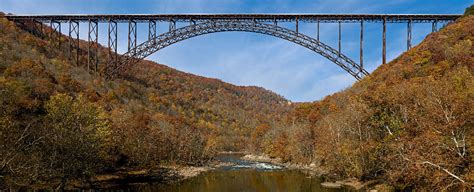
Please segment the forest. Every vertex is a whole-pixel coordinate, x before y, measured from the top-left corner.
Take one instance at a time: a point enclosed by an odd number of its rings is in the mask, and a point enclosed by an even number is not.
[[[370,75],[346,89],[317,101],[305,103],[292,103],[277,94],[259,87],[234,86],[216,79],[206,78],[186,73],[149,61],[142,61],[117,79],[108,80],[86,69],[86,55],[80,55],[81,66],[68,59],[67,36],[61,36],[62,46],[58,49],[51,40],[28,33],[12,22],[0,15],[0,185],[30,185],[34,183],[46,183],[52,179],[88,178],[96,174],[123,168],[132,169],[144,168],[151,169],[170,164],[203,165],[211,161],[218,151],[242,151],[253,154],[262,154],[295,164],[315,164],[334,178],[356,178],[362,180],[381,180],[400,189],[441,190],[470,190],[474,179],[472,160],[473,149],[474,105],[474,18],[468,8],[465,16],[430,35],[420,44],[389,63],[381,66]],[[107,48],[100,47],[99,61],[107,60]],[[86,49],[86,43],[81,41],[81,48]]]

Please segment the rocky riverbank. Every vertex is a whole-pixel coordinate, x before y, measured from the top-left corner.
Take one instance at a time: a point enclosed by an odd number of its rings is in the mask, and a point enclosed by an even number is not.
[[[391,187],[380,183],[380,182],[373,180],[364,182],[359,180],[355,178],[350,178],[342,180],[336,180],[331,178],[328,172],[319,166],[314,163],[309,164],[298,164],[287,162],[283,163],[281,159],[277,158],[272,158],[266,155],[245,154],[242,158],[243,160],[260,162],[269,163],[276,165],[281,166],[288,169],[298,169],[306,172],[313,176],[323,177],[327,179],[327,181],[322,183],[321,182],[321,186],[328,188],[347,188],[358,191],[360,190],[375,191],[390,191]]]
[[[269,163],[280,166],[290,169],[297,169],[306,171],[312,175],[313,176],[321,176],[327,174],[325,170],[313,163],[309,164],[298,164],[287,162],[284,163],[280,158],[272,158],[266,155],[245,154],[242,158],[243,160],[260,162]]]

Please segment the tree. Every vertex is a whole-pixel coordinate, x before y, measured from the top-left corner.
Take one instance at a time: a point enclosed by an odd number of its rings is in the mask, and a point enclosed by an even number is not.
[[[56,94],[44,105],[47,112],[46,119],[46,141],[42,149],[44,154],[45,161],[44,165],[49,168],[52,176],[70,177],[77,176],[86,176],[91,174],[102,168],[104,160],[106,159],[107,149],[110,139],[110,135],[109,122],[106,114],[97,104],[88,102],[81,94],[76,99],[66,94]]]

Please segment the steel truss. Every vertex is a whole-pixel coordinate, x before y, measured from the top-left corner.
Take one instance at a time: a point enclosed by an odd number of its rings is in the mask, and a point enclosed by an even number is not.
[[[44,36],[43,23],[39,21],[33,19],[31,22],[33,27],[33,28],[30,32],[37,36],[38,36],[42,39],[44,39]]]
[[[210,33],[229,31],[243,31],[259,33],[275,36],[301,45],[322,55],[335,63],[358,79],[368,74],[363,68],[363,55],[364,23],[382,23],[382,63],[386,64],[386,23],[407,23],[407,50],[412,48],[412,23],[432,23],[432,33],[438,30],[437,23],[444,25],[462,16],[460,15],[411,14],[169,14],[137,15],[24,15],[16,16],[11,14],[4,17],[14,21],[27,30],[36,35],[43,37],[45,33],[43,29],[43,23],[50,23],[49,37],[51,42],[56,46],[61,47],[61,23],[69,23],[69,55],[72,60],[72,50],[76,49],[76,63],[79,63],[80,56],[79,39],[79,23],[87,21],[89,25],[88,38],[88,68],[99,72],[98,49],[98,23],[103,22],[108,22],[108,59],[107,66],[103,68],[103,74],[110,77],[118,74],[125,68],[162,48],[185,39]],[[360,23],[360,63],[357,64],[342,54],[342,40],[341,23]],[[338,46],[336,50],[320,42],[320,23],[338,23]],[[128,23],[128,51],[122,58],[117,52],[117,29],[118,23]],[[316,40],[299,32],[299,22],[316,23]],[[137,23],[148,23],[148,41],[137,45]],[[157,36],[156,28],[156,22],[169,22],[169,32]],[[278,27],[278,22],[295,22],[294,30]],[[189,22],[189,26],[177,29],[177,22]]]
[[[229,31],[239,31],[259,33],[278,37],[300,45],[309,49],[325,57],[339,66],[359,80],[364,76],[368,75],[368,72],[359,65],[343,54],[327,45],[313,38],[289,29],[269,24],[251,21],[233,20],[213,20],[184,27],[162,34],[151,40],[145,42],[137,46],[136,52],[129,51],[123,55],[117,63],[117,67],[110,67],[106,72],[106,77],[113,77],[125,70],[146,57],[172,44],[194,37],[206,34]]]
[[[149,21],[148,36],[148,40],[151,40],[156,38],[156,21],[152,20]]]
[[[99,64],[98,55],[98,21],[94,20],[89,20],[88,37],[88,64],[87,69],[89,70],[93,69],[96,73],[98,70],[98,62]]]
[[[131,20],[129,20],[128,41],[128,51],[131,51],[136,52],[137,40],[137,23],[135,21]]]
[[[117,60],[117,38],[118,40],[117,22],[114,21],[109,19],[108,24],[108,57],[107,66],[114,66]]]
[[[79,65],[80,48],[79,43],[79,22],[72,20],[70,20],[69,23],[69,59],[75,61],[76,65]]]
[[[50,36],[51,41],[52,39],[53,44],[57,45],[58,48],[61,47],[61,22],[59,21],[51,20],[50,22],[50,26],[52,29],[51,33],[49,34]]]
[[[146,23],[150,20],[165,22],[172,20],[176,22],[188,22],[192,21],[199,22],[206,22],[210,20],[240,20],[262,22],[271,22],[275,21],[282,22],[293,22],[297,19],[301,22],[314,23],[318,22],[323,23],[336,23],[340,21],[344,23],[359,23],[362,19],[366,22],[371,22],[382,23],[384,19],[388,23],[405,23],[411,20],[415,23],[430,23],[436,20],[440,22],[445,22],[452,21],[462,16],[459,14],[446,14],[442,15],[438,14],[153,14],[111,15],[89,14],[91,15],[8,15],[5,17],[11,20],[34,19],[44,22],[54,20],[66,22],[70,19],[86,22],[90,19],[98,20],[100,22],[106,22],[110,19],[118,22],[125,23],[131,20],[141,23]]]

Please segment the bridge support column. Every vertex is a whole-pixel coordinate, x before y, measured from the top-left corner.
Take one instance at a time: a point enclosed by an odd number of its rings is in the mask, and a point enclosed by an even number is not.
[[[108,63],[111,64],[113,63],[114,67],[116,67],[117,55],[117,22],[114,21],[109,19],[108,24],[108,49],[109,47],[108,54]]]
[[[58,46],[58,49],[61,45],[61,22],[55,21],[56,20],[51,20],[50,22],[50,26],[53,30],[50,34],[50,38],[52,42]]]
[[[92,67],[95,72],[99,71],[98,70],[98,25],[98,21],[89,19],[88,38],[88,65],[86,69],[91,70]]]
[[[407,24],[407,51],[411,49],[412,45],[411,46],[412,30],[412,22],[410,19]]]
[[[44,39],[44,36],[43,23],[39,21],[33,19],[31,23],[32,23],[33,27],[33,34],[34,34],[38,36],[42,39]]]
[[[298,30],[299,26],[298,27],[299,23],[298,18],[297,16],[295,22],[296,20],[296,28],[295,26],[296,30],[297,35],[299,32],[299,28]]]
[[[338,34],[338,53],[340,57],[341,51],[341,35],[342,37],[341,32],[341,21],[338,21],[338,29],[339,27]]]
[[[149,41],[155,38],[156,36],[156,21],[152,20],[149,20],[148,38]]]
[[[360,67],[359,71],[362,75],[363,67],[363,38],[364,26],[364,22],[365,21],[361,20],[360,27]]]
[[[176,22],[174,20],[170,20],[169,23],[169,32],[176,30]]]
[[[384,17],[383,20],[383,27],[382,42],[383,40],[382,45],[382,63],[385,64],[386,64],[386,17]]]
[[[317,40],[320,41],[320,21],[318,17],[317,24]]]
[[[136,45],[137,35],[137,29],[136,22],[132,20],[129,20],[128,40],[128,51],[131,51],[131,49],[134,54],[136,53],[136,49],[137,43]]]
[[[78,67],[79,63],[79,56],[80,52],[79,41],[79,22],[73,20],[69,20],[69,59],[74,61]],[[75,50],[75,55],[74,53]]]
[[[434,21],[432,24],[432,32],[436,32],[437,30],[437,21]]]

